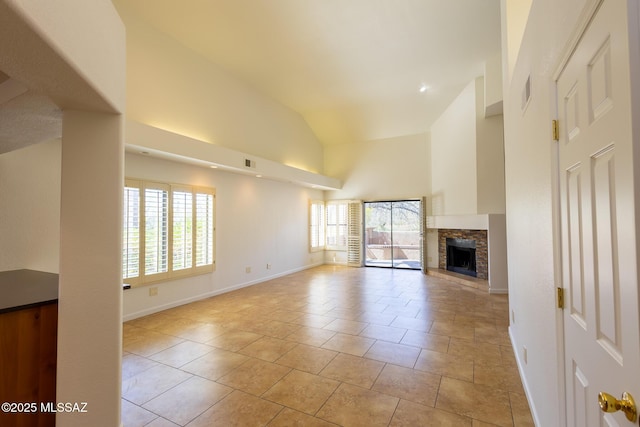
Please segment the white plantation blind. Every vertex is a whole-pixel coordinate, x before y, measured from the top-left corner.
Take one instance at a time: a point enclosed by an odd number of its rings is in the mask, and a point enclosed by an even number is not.
[[[196,221],[195,234],[196,247],[195,254],[195,263],[197,267],[213,264],[214,252],[213,254],[214,230],[214,202],[215,196],[213,191],[200,189],[196,191],[195,208],[195,217]]]
[[[427,272],[428,263],[427,242],[427,217],[428,207],[427,203],[428,201],[426,197],[421,197],[421,240],[421,251],[422,271],[425,275]]]
[[[363,258],[362,254],[363,246],[363,238],[362,209],[362,202],[358,201],[350,201],[348,204],[347,251],[347,264],[351,266],[362,266]]]
[[[344,250],[347,246],[348,210],[348,202],[345,201],[327,202],[326,211],[326,245],[327,249]]]
[[[146,182],[126,179],[124,189],[123,235],[122,263],[123,267],[123,280],[130,284],[148,283],[173,277],[193,275],[213,271],[215,264],[215,189],[162,183]]]
[[[310,201],[310,211],[309,213],[310,217],[309,222],[310,226],[309,239],[311,252],[324,248],[325,242],[325,230],[324,213],[325,207],[323,201],[315,201]]]
[[[140,257],[141,230],[140,217],[141,212],[140,199],[140,183],[133,181],[125,181],[124,196],[123,238],[122,250],[123,254],[122,259],[123,279],[129,282],[140,277],[139,261]]]
[[[173,210],[172,208],[172,234],[173,270],[181,270],[191,268],[193,263],[193,193],[191,189],[174,189],[172,191]]]
[[[144,201],[145,223],[145,275],[159,274],[167,272],[169,267],[168,252],[169,239],[168,241],[169,230],[168,227],[169,203],[168,199],[169,195],[168,186],[160,184],[149,184],[149,187],[145,186]]]

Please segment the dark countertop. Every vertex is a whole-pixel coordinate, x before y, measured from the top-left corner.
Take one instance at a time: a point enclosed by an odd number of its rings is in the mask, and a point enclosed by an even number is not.
[[[12,311],[55,302],[58,300],[58,274],[44,272],[32,270],[23,269],[21,270],[16,270],[0,272],[0,313]]]

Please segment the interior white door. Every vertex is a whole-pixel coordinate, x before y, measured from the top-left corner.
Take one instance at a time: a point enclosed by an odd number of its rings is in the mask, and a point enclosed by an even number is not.
[[[599,392],[607,392],[618,398],[626,391],[640,400],[640,363],[639,336],[635,193],[633,179],[630,83],[626,0],[604,0],[587,28],[557,81],[557,96],[560,125],[560,139],[559,143],[563,286],[566,298],[564,313],[566,412],[568,426],[615,426],[638,425],[637,421],[630,423],[622,412],[602,413],[598,403]]]

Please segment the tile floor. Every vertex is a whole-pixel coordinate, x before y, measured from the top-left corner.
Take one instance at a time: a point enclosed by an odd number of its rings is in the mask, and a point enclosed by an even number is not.
[[[423,274],[418,271],[322,266],[124,323],[122,410],[124,426],[337,426],[534,426],[508,338],[508,297],[496,295]]]

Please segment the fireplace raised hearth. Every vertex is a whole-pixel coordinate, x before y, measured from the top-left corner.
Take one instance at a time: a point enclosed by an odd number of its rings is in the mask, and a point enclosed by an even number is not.
[[[476,263],[476,241],[471,239],[451,238],[446,238],[446,269],[454,272],[463,274],[474,277],[477,277]]]

